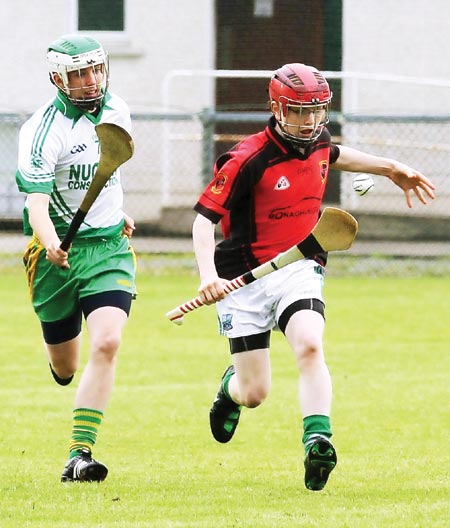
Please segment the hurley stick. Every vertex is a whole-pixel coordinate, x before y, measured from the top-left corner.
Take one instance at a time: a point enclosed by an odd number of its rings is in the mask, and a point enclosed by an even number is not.
[[[356,219],[349,213],[338,208],[326,207],[323,212],[312,232],[303,240],[296,245],[278,255],[271,260],[230,281],[225,285],[224,289],[227,294],[253,282],[258,279],[295,261],[312,256],[321,252],[345,250],[351,246],[357,233],[358,225]],[[165,314],[172,323],[182,325],[184,315],[200,307],[204,304],[199,296],[180,305]]]
[[[109,179],[116,169],[126,161],[132,157],[134,150],[133,140],[126,130],[117,125],[109,123],[104,123],[96,126],[96,132],[98,136],[100,144],[100,160],[95,174],[82,202],[73,218],[66,234],[61,243],[60,248],[67,251],[77,232],[92,205]]]

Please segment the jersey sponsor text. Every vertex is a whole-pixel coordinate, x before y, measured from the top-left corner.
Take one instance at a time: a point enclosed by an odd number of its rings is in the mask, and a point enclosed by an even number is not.
[[[70,167],[68,187],[69,189],[80,190],[86,190],[88,189],[98,167],[98,162],[93,164],[85,164],[71,165]],[[105,187],[108,187],[119,184],[117,177],[113,174],[105,185]]]

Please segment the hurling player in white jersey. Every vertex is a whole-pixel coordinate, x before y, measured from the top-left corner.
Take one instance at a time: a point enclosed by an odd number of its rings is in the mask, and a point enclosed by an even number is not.
[[[24,211],[24,233],[31,236],[24,255],[24,260],[33,307],[40,321],[51,373],[55,381],[61,385],[70,384],[79,365],[82,321],[84,316],[90,340],[89,359],[80,378],[74,402],[72,434],[70,439],[68,459],[60,481],[103,481],[109,470],[104,464],[92,458],[92,449],[113,387],[116,360],[124,326],[127,320],[135,293],[135,256],[129,241],[134,229],[134,221],[122,211],[123,194],[119,170],[113,174],[88,213],[68,252],[60,250],[60,243],[89,186],[99,161],[99,143],[95,128],[98,123],[115,123],[130,132],[131,120],[127,103],[108,91],[109,67],[107,54],[100,43],[93,38],[77,34],[63,36],[50,44],[47,54],[50,79],[56,88],[56,97],[37,110],[21,129],[19,139],[18,169],[16,179],[19,190],[27,195]]]

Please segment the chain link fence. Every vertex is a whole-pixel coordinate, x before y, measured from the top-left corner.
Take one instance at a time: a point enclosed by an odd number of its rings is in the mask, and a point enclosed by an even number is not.
[[[421,171],[433,180],[437,187],[438,199],[424,208],[416,199],[413,210],[407,209],[402,192],[389,181],[377,176],[374,190],[362,198],[352,190],[352,175],[332,172],[326,197],[326,205],[339,206],[353,213],[360,222],[360,230],[354,247],[346,254],[332,255],[336,274],[345,269],[352,274],[393,274],[416,273],[448,274],[450,270],[449,248],[450,146],[447,140],[450,130],[450,117],[405,116],[401,117],[332,114],[330,129],[336,141],[372,153],[400,160]],[[199,112],[169,112],[133,114],[136,154],[122,169],[125,194],[125,210],[135,218],[138,227],[135,245],[140,254],[159,254],[158,263],[164,267],[166,253],[191,253],[190,231],[194,214],[192,208],[205,184],[210,179],[212,164],[216,156],[250,133],[262,129],[268,118],[268,112],[224,112],[209,109]],[[17,191],[14,177],[17,161],[17,139],[20,126],[27,116],[16,114],[2,114],[0,118],[0,230],[3,242],[0,261],[16,263],[25,244],[21,231],[21,219],[24,197]],[[194,261],[189,254],[184,261],[190,267]]]

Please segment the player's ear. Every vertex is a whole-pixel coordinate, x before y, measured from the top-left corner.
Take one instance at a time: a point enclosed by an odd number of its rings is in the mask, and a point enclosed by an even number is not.
[[[271,100],[270,103],[270,109],[272,113],[273,114],[277,117],[279,117],[279,105],[277,101],[273,100]]]
[[[50,73],[50,78],[51,82],[59,88],[62,89],[64,88],[63,82],[59,74],[57,73]]]

